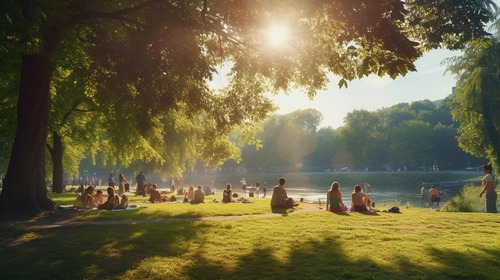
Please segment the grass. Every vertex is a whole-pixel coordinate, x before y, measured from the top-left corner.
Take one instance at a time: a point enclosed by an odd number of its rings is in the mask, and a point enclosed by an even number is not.
[[[158,204],[142,209],[121,212],[101,211],[94,215],[87,215],[84,222],[79,225],[48,229],[35,229],[20,225],[0,226],[0,279],[6,279],[379,279],[496,279],[500,273],[500,219],[498,214],[445,212],[403,206],[401,214],[384,213],[366,214],[357,213],[335,214],[324,211],[289,211],[279,214],[270,214],[269,199],[256,199],[254,204],[223,204],[207,203],[203,205],[173,204]],[[206,216],[258,214],[262,212],[267,214],[234,219],[224,219],[207,221],[179,219],[173,222],[162,219],[148,221],[146,219],[166,217],[194,218]],[[123,222],[109,224],[97,222],[110,219]],[[302,205],[305,209],[318,206]],[[66,199],[64,195],[53,199]]]

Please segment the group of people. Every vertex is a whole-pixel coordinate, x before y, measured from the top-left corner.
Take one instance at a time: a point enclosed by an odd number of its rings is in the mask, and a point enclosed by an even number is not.
[[[374,204],[372,200],[367,193],[363,191],[360,185],[355,185],[354,189],[351,195],[351,211],[362,212],[366,212],[371,211]],[[348,210],[347,206],[343,202],[341,193],[340,192],[340,182],[334,181],[331,186],[327,193],[326,211],[328,211],[340,213]]]
[[[249,188],[249,196],[251,196],[255,195],[255,196],[260,198],[260,194],[262,191],[262,198],[265,198],[267,194],[267,190],[265,181],[264,183],[264,186],[262,186],[262,190],[259,182],[257,182],[253,184],[249,187],[248,188],[246,180],[247,179],[244,178],[240,179],[240,182],[242,190],[242,196],[245,197],[247,196],[247,191]]]
[[[113,174],[110,174],[109,181],[109,186],[107,190],[108,198],[105,203],[102,190],[97,190],[94,197],[95,188],[89,185],[75,203],[83,208],[114,209],[123,209],[128,207],[128,199],[125,194],[126,186],[129,183],[122,173],[119,177],[119,187],[117,195],[115,192],[114,185]],[[478,196],[486,195],[486,212],[497,213],[496,200],[497,202],[497,194],[495,190],[494,183],[495,178],[492,174],[492,168],[489,164],[482,167],[485,174],[482,180],[483,188]],[[365,193],[360,185],[355,185],[351,197],[351,211],[364,212],[371,211],[374,204],[367,192],[371,191],[370,185],[365,182]],[[271,199],[271,208],[291,208],[298,205],[292,198],[287,196],[287,193],[284,187],[286,180],[280,177],[279,184],[274,187]],[[153,203],[172,201],[177,199],[162,196],[154,183],[146,188],[144,175],[141,170],[136,178],[137,184],[137,194],[140,195],[150,194],[149,201]],[[340,212],[347,211],[347,206],[343,203],[339,182],[334,181],[327,193],[327,199],[326,210],[334,212]],[[424,182],[421,189],[422,204],[427,201],[432,209],[435,205],[439,210],[440,192],[433,184],[428,191]],[[205,197],[205,192],[200,184],[196,189],[191,185],[185,193],[184,202],[189,202],[195,204],[204,203]],[[234,202],[233,197],[238,195],[233,193],[231,184],[228,183],[223,193],[222,203]],[[242,185],[242,197],[246,195],[246,181],[243,177],[240,181]],[[260,186],[258,182],[253,185],[257,194],[259,194]],[[263,198],[266,194],[265,186],[263,189]],[[211,184],[213,189],[215,189],[214,183],[212,179]]]
[[[125,209],[129,206],[128,197],[124,194],[121,195],[121,200],[119,195],[116,194],[114,188],[110,187],[107,188],[107,192],[108,198],[104,203],[104,198],[102,190],[97,190],[95,196],[94,193],[95,189],[94,186],[88,186],[82,194],[82,195],[77,198],[74,204],[75,207],[81,207],[87,209],[91,209],[96,208],[100,210]]]
[[[145,184],[146,178],[142,171],[140,171],[136,178],[137,187],[136,192],[137,195],[141,195],[145,196],[146,195],[145,190]],[[125,174],[119,174],[119,178],[118,193],[119,196],[123,195],[126,191],[129,191],[130,185],[130,181],[123,175]],[[115,184],[114,177],[113,173],[110,173],[110,175],[108,179],[108,186],[113,188],[114,190]]]
[[[429,205],[431,209],[439,209],[439,204],[441,200],[440,197],[440,190],[433,185],[432,184],[430,188],[427,192],[426,186],[426,182],[422,184],[421,193],[422,205],[424,206]]]

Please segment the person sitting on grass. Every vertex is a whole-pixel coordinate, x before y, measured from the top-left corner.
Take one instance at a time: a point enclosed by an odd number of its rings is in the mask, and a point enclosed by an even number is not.
[[[230,183],[229,182],[226,186],[226,188],[223,192],[223,196],[222,201],[223,203],[227,203],[232,202],[232,197],[231,199],[232,193],[232,187]]]
[[[333,212],[337,212],[337,213],[345,211],[345,206],[342,200],[342,196],[339,190],[340,186],[340,185],[337,181],[333,182],[328,192],[327,193],[326,210],[329,211]]]
[[[114,188],[110,187],[108,187],[107,190],[108,198],[105,203],[98,206],[98,209],[101,210],[111,210],[118,206],[120,204],[120,200],[118,195],[115,194],[115,192]]]
[[[82,200],[82,204],[83,208],[93,208],[94,206],[94,200],[93,196],[94,188],[93,186],[88,186],[85,190],[81,198]]]
[[[361,186],[359,185],[355,185],[354,190],[351,196],[352,202],[351,211],[362,212],[368,212],[369,210],[369,206],[371,203],[369,196],[362,192]]]
[[[279,185],[278,185],[274,187],[271,199],[271,207],[274,208],[286,208],[284,209],[295,207],[293,206],[298,206],[292,198],[287,196],[286,190],[284,189],[284,185],[286,181],[284,178],[280,178],[279,181]]]
[[[99,205],[103,204],[103,194],[102,190],[97,190],[94,200],[94,207],[98,207]]]
[[[160,193],[157,189],[157,185],[153,183],[150,189],[150,196],[149,200],[151,203],[155,203],[162,202],[162,198]]]
[[[189,202],[193,201],[194,199],[195,190],[193,186],[190,186],[188,189],[187,193],[186,191],[187,198]]]
[[[195,191],[194,193],[194,197],[193,201],[190,202],[194,204],[204,203],[205,196],[205,192],[203,190],[201,185],[199,185]]]
[[[129,203],[127,196],[124,194],[123,193],[121,201],[119,205],[114,208],[116,209],[126,209],[128,207]]]

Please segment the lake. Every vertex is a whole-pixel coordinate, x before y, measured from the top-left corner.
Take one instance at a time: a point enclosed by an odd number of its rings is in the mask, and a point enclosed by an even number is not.
[[[396,201],[399,201],[403,205],[409,202],[414,207],[421,207],[422,203],[420,193],[420,186],[415,186],[415,192],[406,192],[398,191],[397,187],[380,190],[373,186],[372,187],[372,192],[368,194],[377,205],[386,204],[392,204]],[[321,198],[321,204],[326,203],[326,193],[329,187],[320,188],[316,187],[302,187],[298,186],[290,187],[285,187],[288,195],[298,201],[302,198],[305,202],[314,203],[318,203]],[[460,189],[445,189],[441,191],[441,199],[440,206],[444,205],[444,203],[459,193]],[[342,195],[344,203],[350,207],[352,188],[341,188],[340,190]],[[273,193],[268,191],[268,197]],[[268,187],[269,191],[273,189]]]

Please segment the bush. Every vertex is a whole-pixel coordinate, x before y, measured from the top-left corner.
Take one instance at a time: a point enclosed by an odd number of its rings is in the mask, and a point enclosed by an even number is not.
[[[466,186],[461,190],[460,194],[454,197],[445,204],[442,208],[442,210],[452,212],[481,212],[484,207],[484,198],[480,199],[479,194],[482,188],[483,187],[471,186]]]

